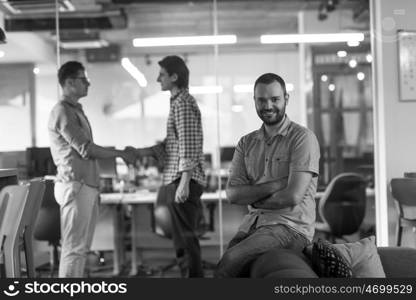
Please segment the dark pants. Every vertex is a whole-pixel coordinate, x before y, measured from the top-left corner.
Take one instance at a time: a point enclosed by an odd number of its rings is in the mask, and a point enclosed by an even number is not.
[[[175,194],[180,180],[178,180],[168,185],[163,186],[159,189],[156,206],[166,205],[170,213],[171,221],[171,233],[178,261],[182,276],[187,277],[203,277],[201,251],[197,231],[199,222],[203,212],[200,198],[203,191],[203,187],[194,181],[190,180],[190,191],[188,199],[183,203],[175,203]]]

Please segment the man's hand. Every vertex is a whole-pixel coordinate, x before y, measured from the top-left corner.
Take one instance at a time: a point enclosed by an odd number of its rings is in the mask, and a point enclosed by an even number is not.
[[[122,152],[121,158],[122,156],[122,158],[126,164],[127,165],[131,165],[136,166],[137,156],[135,148],[128,146]]]
[[[189,187],[189,183],[184,183],[180,182],[176,191],[175,198],[175,202],[179,203],[183,203],[188,199],[189,195],[189,191],[190,191]]]
[[[269,207],[265,207],[265,199],[261,199],[263,200],[259,200],[251,204],[252,207],[258,209],[266,209]]]

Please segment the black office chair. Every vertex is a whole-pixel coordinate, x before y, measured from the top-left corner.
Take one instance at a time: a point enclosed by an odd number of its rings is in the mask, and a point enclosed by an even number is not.
[[[396,239],[397,246],[401,246],[403,230],[404,227],[416,228],[416,217],[414,213],[416,206],[416,178],[410,177],[408,178],[393,178],[390,185],[393,198],[394,198],[399,215],[398,217],[397,232],[397,241]],[[408,215],[406,212],[406,208],[410,208],[413,212],[413,215]]]
[[[160,204],[155,206],[153,213],[154,215],[154,231],[157,235],[165,238],[172,239],[171,226],[171,216],[169,210],[164,204]],[[199,223],[197,227],[197,233],[199,240],[205,240],[210,238],[206,237],[205,234],[209,228],[208,224],[206,222],[205,217],[202,213],[199,217]],[[166,265],[159,267],[162,275],[167,271],[179,265],[175,257],[171,262]],[[202,263],[204,269],[208,269],[213,270],[216,266],[216,264],[203,260]]]
[[[59,263],[58,252],[58,248],[60,244],[61,233],[60,228],[60,206],[56,201],[54,195],[54,184],[53,180],[45,180],[45,192],[39,213],[35,224],[34,233],[34,239],[41,241],[48,241],[52,248],[50,256],[50,262],[47,266],[43,265],[35,269],[39,272],[49,269],[50,277],[53,277],[54,272],[57,268]]]
[[[319,214],[323,222],[316,222],[316,230],[324,233],[326,238],[335,243],[337,238],[346,240],[344,236],[353,234],[358,232],[365,216],[366,206],[366,182],[363,176],[355,173],[341,173],[331,180],[319,202]]]

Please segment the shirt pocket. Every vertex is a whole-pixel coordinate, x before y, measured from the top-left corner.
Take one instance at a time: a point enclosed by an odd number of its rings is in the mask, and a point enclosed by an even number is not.
[[[289,171],[290,159],[288,155],[275,155],[272,160],[271,171],[271,173],[273,178],[281,178],[288,177],[289,175]]]

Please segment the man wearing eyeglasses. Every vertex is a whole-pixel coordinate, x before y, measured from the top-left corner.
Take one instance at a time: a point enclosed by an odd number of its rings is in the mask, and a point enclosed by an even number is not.
[[[55,105],[50,114],[48,128],[52,155],[57,168],[57,178],[55,184],[55,197],[60,206],[62,247],[59,271],[59,277],[83,277],[87,254],[91,244],[98,212],[99,180],[96,159],[121,157],[128,163],[134,163],[135,157],[131,152],[104,148],[94,143],[90,124],[79,101],[83,97],[87,96],[90,83],[83,65],[76,61],[69,61],[61,66],[58,72],[58,79],[62,89],[62,99]]]

